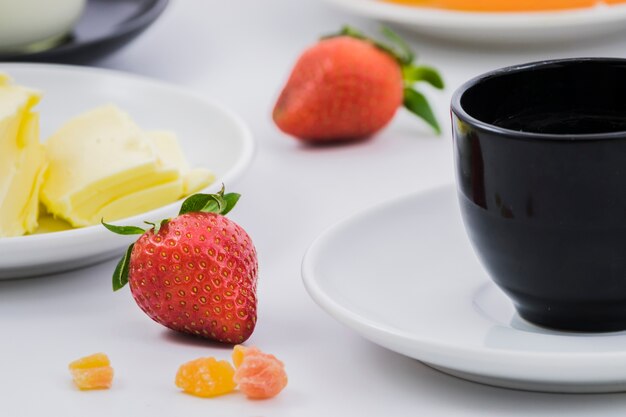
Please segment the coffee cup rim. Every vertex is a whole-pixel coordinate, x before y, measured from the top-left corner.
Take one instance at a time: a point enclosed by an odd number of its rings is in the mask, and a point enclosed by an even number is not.
[[[515,139],[528,140],[544,140],[567,141],[574,139],[578,140],[605,140],[626,139],[626,130],[613,132],[580,134],[572,133],[562,134],[530,132],[513,130],[501,127],[479,120],[468,113],[461,104],[462,97],[469,89],[493,78],[507,75],[514,73],[528,71],[536,68],[563,65],[568,65],[587,62],[605,63],[613,65],[617,64],[626,65],[626,58],[604,57],[581,57],[577,58],[553,59],[536,61],[504,67],[484,73],[468,80],[456,89],[451,100],[451,111],[461,120],[476,129]]]

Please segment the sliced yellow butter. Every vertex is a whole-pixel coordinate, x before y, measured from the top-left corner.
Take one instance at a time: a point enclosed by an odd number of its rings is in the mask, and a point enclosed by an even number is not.
[[[185,195],[188,195],[197,192],[206,187],[215,181],[215,175],[209,170],[205,168],[194,168],[185,173],[183,177],[183,191]]]
[[[34,112],[33,107],[40,101],[40,93],[34,90],[12,84],[6,75],[0,73],[0,237],[18,236],[27,233],[33,232],[37,226],[37,221],[39,210],[38,194],[46,167],[46,161],[43,148],[39,141],[39,120],[38,113]]]
[[[174,135],[166,132],[145,133],[134,123],[128,115],[116,107],[110,105],[101,107],[80,115],[66,122],[45,144],[49,162],[49,167],[41,192],[41,199],[50,213],[67,221],[74,226],[85,226],[98,223],[103,218],[108,222],[156,208],[175,201],[183,196],[188,188],[187,175],[192,173]],[[203,178],[195,181],[204,184],[208,181]]]
[[[72,226],[64,220],[57,218],[55,218],[51,215],[45,212],[45,208],[41,209],[40,214],[38,221],[38,225],[37,229],[32,234],[41,234],[62,231],[68,230],[72,229]]]
[[[183,194],[182,180],[177,180],[168,182],[141,190],[131,194],[123,196],[102,208],[100,213],[103,219],[117,219],[131,216],[136,214],[145,212],[170,203],[179,199]]]
[[[190,169],[187,161],[178,143],[178,139],[173,132],[165,131],[151,131],[147,134],[153,142],[162,161],[167,165],[177,166],[180,170],[183,183],[183,194],[188,195],[198,191],[213,183],[215,179],[215,175],[209,170],[205,168],[198,168]]]
[[[189,165],[179,145],[175,133],[168,131],[156,130],[147,132],[149,138],[155,147],[155,149],[164,164],[177,167],[182,172],[187,172],[189,169]]]

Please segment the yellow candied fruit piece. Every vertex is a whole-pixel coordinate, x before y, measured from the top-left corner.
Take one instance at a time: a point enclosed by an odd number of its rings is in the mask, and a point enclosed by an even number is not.
[[[230,392],[234,390],[236,386],[234,382],[234,368],[226,361],[218,361],[212,357],[206,358],[199,358],[181,365],[177,373],[175,382],[177,387],[181,388],[186,393],[200,397],[212,397],[222,395]]]
[[[79,359],[74,361],[69,364],[69,369],[72,375],[75,385],[82,390],[103,389],[107,389],[111,387],[114,373],[107,355],[101,353],[97,353]]]
[[[107,355],[103,353],[97,353],[84,357],[74,361],[69,364],[69,370],[92,368],[97,367],[110,366],[110,361]]]
[[[233,349],[232,357],[232,361],[234,365],[235,369],[239,368],[244,359],[245,354],[247,349],[245,346],[241,345],[236,345]]]

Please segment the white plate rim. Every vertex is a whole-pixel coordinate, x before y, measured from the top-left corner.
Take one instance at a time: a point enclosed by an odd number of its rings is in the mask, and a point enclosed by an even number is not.
[[[24,70],[44,70],[49,69],[63,71],[69,73],[83,73],[100,74],[125,79],[131,82],[137,82],[176,94],[181,94],[203,102],[232,120],[241,134],[243,147],[241,155],[235,165],[220,178],[221,183],[228,184],[240,178],[252,161],[256,152],[256,147],[251,130],[240,116],[221,104],[196,92],[174,84],[152,78],[117,70],[95,67],[86,67],[63,64],[50,63],[2,62],[0,66],[0,71]],[[103,230],[100,224],[73,229],[46,233],[0,238],[0,249],[3,245],[32,244],[44,242],[54,243],[59,240],[64,240],[70,238],[87,237]],[[111,224],[137,225],[142,224],[145,219],[156,213],[170,209],[181,203],[182,199],[167,205],[133,216],[111,222]],[[210,192],[218,189],[222,185],[215,182],[196,192]]]
[[[399,5],[376,0],[324,0],[329,3],[349,11],[370,17],[407,24],[432,27],[438,25],[462,28],[480,29],[485,27],[507,29],[526,29],[530,30],[555,26],[564,27],[574,27],[593,23],[597,24],[620,21],[626,19],[626,4],[605,5],[601,4],[591,8],[559,11],[537,12],[468,12]]]
[[[315,264],[324,261],[319,257],[323,247],[336,233],[378,213],[384,213],[389,208],[417,198],[426,198],[431,194],[441,193],[450,188],[450,184],[400,196],[361,210],[335,223],[326,229],[314,240],[306,251],[301,266],[302,277],[305,288],[314,301],[325,311],[340,322],[355,330],[366,338],[384,347],[395,350],[383,343],[378,342],[365,333],[374,333],[379,337],[393,337],[421,348],[425,352],[437,352],[439,356],[462,357],[474,362],[511,363],[511,359],[532,361],[534,367],[548,366],[553,367],[569,367],[573,364],[584,365],[581,361],[586,361],[588,365],[594,365],[602,368],[614,366],[617,360],[626,358],[626,352],[603,352],[599,353],[579,352],[532,352],[517,350],[503,350],[486,347],[465,347],[439,341],[435,339],[422,337],[403,331],[382,325],[376,321],[355,313],[343,306],[324,291],[316,278],[314,270]],[[413,355],[407,355],[416,358],[421,359]]]

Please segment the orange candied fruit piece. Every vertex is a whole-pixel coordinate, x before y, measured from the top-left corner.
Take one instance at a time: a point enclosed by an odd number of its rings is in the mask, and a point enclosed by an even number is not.
[[[199,358],[181,365],[177,373],[175,382],[177,387],[181,388],[184,392],[201,397],[212,397],[222,395],[230,392],[234,390],[236,386],[234,382],[234,368],[226,361],[217,361],[215,358],[209,357],[207,358]]]
[[[82,390],[103,389],[107,389],[111,387],[114,373],[113,369],[110,365],[110,361],[106,354],[102,353],[97,353],[79,359],[74,361],[69,364],[69,369],[72,375],[75,385]]]
[[[274,356],[269,354],[264,353],[255,347],[245,347],[238,345],[234,347],[232,358],[236,368],[234,380],[238,385],[240,391],[250,398],[255,399],[261,399],[270,398],[276,396],[286,387],[288,380],[283,363]]]

